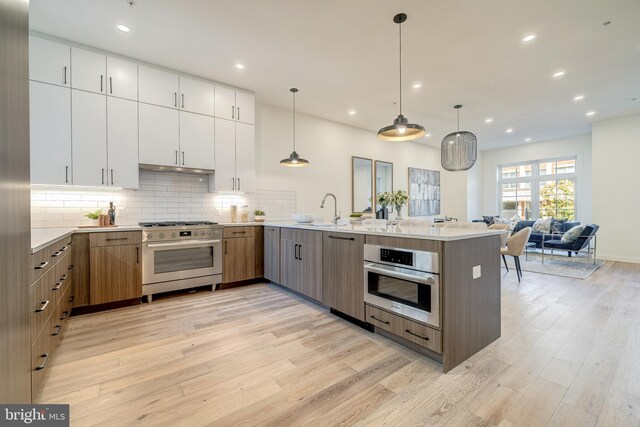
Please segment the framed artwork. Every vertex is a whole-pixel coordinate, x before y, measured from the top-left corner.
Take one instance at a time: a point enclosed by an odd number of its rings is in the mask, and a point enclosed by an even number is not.
[[[441,211],[440,184],[440,171],[415,168],[408,168],[409,208],[409,217],[439,215]]]

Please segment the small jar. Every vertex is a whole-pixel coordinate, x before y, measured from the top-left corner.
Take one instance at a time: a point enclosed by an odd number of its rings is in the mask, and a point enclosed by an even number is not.
[[[238,221],[238,206],[236,205],[232,205],[230,206],[231,218],[231,222],[233,223],[237,223]]]

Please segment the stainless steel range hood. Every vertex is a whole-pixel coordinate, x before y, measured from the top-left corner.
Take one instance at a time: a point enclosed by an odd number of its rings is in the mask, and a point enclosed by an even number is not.
[[[145,164],[140,164],[139,167],[141,170],[161,172],[180,172],[185,173],[206,175],[210,175],[214,174],[214,170],[209,169],[187,168],[189,167],[169,166],[153,165]]]

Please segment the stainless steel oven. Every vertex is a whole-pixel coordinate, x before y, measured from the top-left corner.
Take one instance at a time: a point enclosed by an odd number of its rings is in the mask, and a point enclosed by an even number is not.
[[[222,282],[222,227],[214,225],[197,224],[156,225],[168,223],[157,223],[152,226],[143,226],[142,271],[143,295],[147,295],[149,300],[153,294],[162,292],[199,286],[210,285],[214,286]]]
[[[394,312],[416,321],[436,327],[440,327],[440,297],[439,258],[437,253],[413,250],[385,247],[374,245],[365,245],[364,252],[364,274],[365,278],[364,289],[364,296],[365,302],[371,305]]]

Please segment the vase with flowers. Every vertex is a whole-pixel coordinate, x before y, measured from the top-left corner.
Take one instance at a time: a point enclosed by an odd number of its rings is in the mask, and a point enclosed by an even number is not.
[[[401,208],[407,204],[409,198],[407,192],[403,190],[398,190],[391,193],[390,200],[392,205],[395,207],[397,215],[396,214],[396,219],[402,219],[401,214]]]
[[[376,212],[376,219],[388,219],[388,206],[392,205],[391,192],[382,192],[377,194],[376,199],[378,205],[382,208]]]

